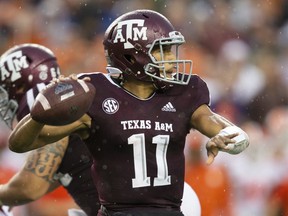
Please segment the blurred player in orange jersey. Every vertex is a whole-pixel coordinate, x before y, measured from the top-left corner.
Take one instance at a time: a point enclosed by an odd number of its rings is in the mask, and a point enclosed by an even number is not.
[[[185,180],[195,191],[199,199],[201,206],[201,216],[213,216],[218,215],[229,216],[233,215],[232,213],[231,198],[231,183],[226,168],[222,166],[215,164],[208,166],[205,162],[204,152],[207,152],[200,148],[202,147],[205,141],[205,137],[196,131],[192,131],[188,135],[186,139],[186,144],[185,151],[186,157]]]
[[[266,215],[269,216],[284,216],[288,215],[288,175],[286,178],[277,185],[275,187],[271,193],[271,194],[267,202],[266,209]]]
[[[276,173],[274,168],[274,175],[278,177],[277,182],[273,184],[273,188],[269,188],[270,194],[269,192],[268,198],[265,203],[266,216],[284,216],[288,215],[288,180],[287,169],[288,153],[287,142],[288,136],[287,132],[288,126],[288,107],[284,106],[278,106],[269,111],[269,112],[265,118],[265,130],[267,134],[271,137],[270,142],[273,146],[273,151],[271,150],[268,152],[274,152],[274,160],[276,161],[275,166],[282,167],[281,172]]]

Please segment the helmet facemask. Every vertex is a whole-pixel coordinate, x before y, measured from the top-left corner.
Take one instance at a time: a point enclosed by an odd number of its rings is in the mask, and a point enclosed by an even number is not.
[[[5,122],[8,127],[12,129],[13,123],[13,121],[16,115],[16,112],[18,108],[18,104],[15,100],[11,99],[9,100],[8,94],[6,90],[2,87],[0,85],[0,121],[1,121]]]
[[[174,84],[187,85],[189,81],[192,74],[192,60],[180,60],[179,53],[179,46],[186,42],[181,32],[174,31],[169,33],[169,37],[165,38],[161,38],[154,40],[149,49],[148,54],[152,62],[144,66],[145,75],[146,74],[154,79],[152,80],[157,80],[165,82],[170,84]],[[165,49],[170,49],[173,48],[175,58],[170,60],[165,60]],[[160,53],[160,60],[157,60],[152,54],[155,49],[159,49]],[[168,70],[167,68],[170,64],[170,68]]]

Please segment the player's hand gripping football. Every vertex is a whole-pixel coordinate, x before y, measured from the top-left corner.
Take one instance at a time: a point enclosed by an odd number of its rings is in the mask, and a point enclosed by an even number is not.
[[[61,75],[57,78],[55,78],[50,82],[53,83],[59,82],[69,79],[76,80],[78,79],[77,74],[72,74],[67,77],[63,76],[65,75]],[[81,80],[86,81],[90,81],[90,77],[85,77]]]
[[[206,162],[208,165],[212,164],[219,151],[224,151],[229,148],[228,144],[233,144],[236,142],[233,138],[239,135],[239,133],[232,133],[234,134],[224,135],[218,134],[210,139],[206,144],[206,147],[208,159],[207,158]]]
[[[59,78],[52,80],[50,84],[38,94],[36,98],[30,113],[31,113],[31,118],[40,123],[55,126],[67,125],[77,120],[85,114],[89,109],[93,102],[96,91],[95,87],[89,82],[91,78],[78,79],[77,75],[73,74],[68,77],[60,76]]]

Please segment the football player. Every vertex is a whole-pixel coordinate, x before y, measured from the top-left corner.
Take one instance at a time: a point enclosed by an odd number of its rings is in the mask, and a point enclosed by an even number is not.
[[[84,145],[77,143],[82,141],[76,136],[70,136],[51,145],[32,151],[28,156],[24,167],[7,183],[0,186],[0,205],[5,205],[12,206],[25,204],[38,199],[62,185],[69,193],[77,204],[85,211],[87,215],[95,216],[100,206],[97,192],[92,181],[91,168],[92,161],[89,153]],[[46,84],[53,79],[58,77],[60,73],[59,67],[54,53],[49,49],[43,46],[35,44],[24,44],[14,47],[5,52],[0,59],[0,71],[1,69],[0,83],[1,119],[6,122],[9,127],[13,127],[14,116],[19,120],[28,113],[39,91],[44,88]]]
[[[105,33],[103,42],[108,64],[108,74],[98,72],[81,74],[78,78],[91,82],[95,87],[97,92],[92,105],[88,112],[78,120],[70,124],[57,127],[42,124],[32,119],[30,115],[26,115],[13,131],[9,139],[10,149],[17,152],[23,152],[46,145],[70,134],[78,134],[88,147],[93,158],[92,175],[100,197],[101,207],[98,216],[114,216],[118,215],[127,216],[184,216],[180,209],[184,183],[184,151],[185,137],[192,128],[211,138],[206,145],[208,157],[207,164],[212,163],[219,151],[237,154],[243,151],[249,144],[249,138],[244,131],[226,119],[215,113],[209,108],[210,100],[209,91],[205,82],[199,76],[192,74],[192,61],[180,59],[179,46],[185,43],[183,35],[175,29],[167,18],[157,12],[149,10],[136,10],[124,14],[117,18],[108,28]]]

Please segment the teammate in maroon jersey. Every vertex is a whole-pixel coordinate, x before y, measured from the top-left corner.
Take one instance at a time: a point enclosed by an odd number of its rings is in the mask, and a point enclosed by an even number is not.
[[[227,120],[211,111],[209,107],[210,100],[209,91],[205,82],[196,75],[192,75],[192,62],[188,60],[180,60],[178,50],[179,46],[185,42],[181,33],[175,30],[166,17],[154,11],[146,10],[137,10],[125,14],[116,19],[108,28],[105,34],[103,43],[108,63],[108,74],[98,73],[86,73],[79,76],[80,79],[89,80],[96,88],[97,92],[90,110],[81,119],[68,125],[56,127],[41,124],[35,121],[28,115],[19,123],[10,137],[10,147],[13,151],[22,152],[43,146],[48,142],[55,141],[72,133],[80,135],[85,142],[93,158],[92,171],[101,202],[101,209],[97,215],[153,216],[182,216],[180,208],[184,182],[184,156],[183,151],[186,136],[190,129],[194,129],[211,138],[207,144],[208,163],[212,163],[220,150],[233,154],[237,154],[244,150],[249,144],[248,136],[244,131]]]
[[[0,186],[0,195],[1,205],[21,205],[36,200],[62,185],[66,188],[75,201],[88,215],[95,216],[100,206],[97,192],[92,180],[91,171],[91,167],[92,161],[89,153],[85,145],[79,145],[80,138],[76,136],[69,136],[69,145],[67,139],[61,140],[52,145],[41,148],[31,152],[28,156],[24,168],[6,184]],[[44,88],[46,83],[59,76],[60,72],[58,64],[54,54],[48,48],[35,44],[23,44],[14,47],[5,52],[1,57],[0,62],[1,78],[0,76],[1,94],[1,119],[5,121],[9,127],[13,127],[14,114],[18,120],[28,114],[35,98],[40,90]],[[35,184],[38,188],[36,191]]]

